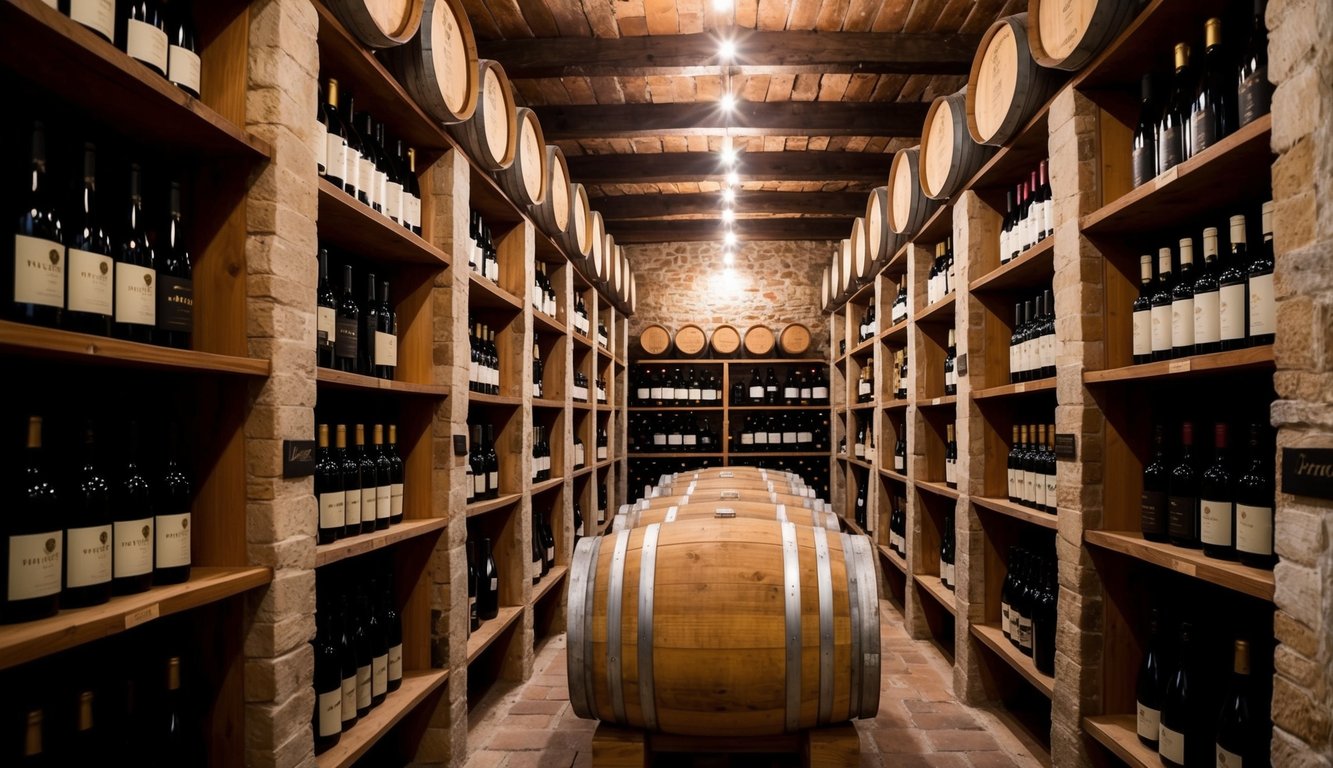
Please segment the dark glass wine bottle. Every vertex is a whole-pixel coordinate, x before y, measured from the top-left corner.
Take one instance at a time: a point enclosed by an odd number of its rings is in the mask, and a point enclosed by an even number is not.
[[[479,590],[480,578],[476,560],[476,546],[474,541],[467,541],[467,577],[469,612],[469,634],[477,630],[480,626],[480,620],[477,603]]]
[[[1170,473],[1164,446],[1164,428],[1160,425],[1156,425],[1153,434],[1153,458],[1145,467],[1143,475],[1141,503],[1141,530],[1145,539],[1152,541],[1166,541],[1168,536],[1169,505],[1168,500],[1168,484]]]
[[[1204,263],[1194,284],[1195,349],[1198,354],[1206,354],[1220,351],[1220,320],[1218,272],[1218,232],[1216,228],[1210,227],[1204,230],[1202,238]]]
[[[1199,487],[1200,507],[1200,537],[1205,555],[1222,559],[1231,559],[1235,558],[1234,537],[1235,529],[1232,480],[1226,453],[1227,445],[1227,425],[1219,422],[1214,428],[1214,440],[1215,456],[1214,461],[1202,474]]]
[[[1242,563],[1253,567],[1271,569],[1276,563],[1274,544],[1274,489],[1273,472],[1269,463],[1272,450],[1262,441],[1263,429],[1259,424],[1251,424],[1249,429],[1248,466],[1236,482],[1236,530],[1235,539],[1237,552]]]
[[[1172,355],[1177,358],[1195,354],[1194,333],[1194,322],[1195,318],[1193,285],[1195,281],[1195,274],[1192,238],[1184,238],[1179,241],[1179,274],[1172,292],[1171,313],[1171,337]]]
[[[346,425],[338,424],[335,431],[335,447],[337,452],[336,459],[341,463],[343,472],[345,536],[356,536],[362,532],[362,482],[361,463],[348,445]]]
[[[378,488],[379,484],[378,467],[366,447],[365,424],[355,424],[354,431],[355,459],[358,463],[361,489],[360,520],[359,532],[363,534],[372,532],[378,528]]]
[[[358,719],[368,715],[373,706],[372,702],[373,692],[373,670],[374,658],[371,643],[366,624],[365,599],[362,590],[355,588],[351,599],[348,614],[351,630],[351,644],[355,655],[356,671],[356,710]]]
[[[362,595],[363,619],[371,650],[372,669],[371,686],[371,707],[376,707],[383,703],[387,696],[388,688],[388,651],[387,638],[380,620],[380,612],[375,604],[380,596],[373,578]]]
[[[198,742],[187,723],[186,712],[186,695],[182,689],[182,659],[177,656],[170,656],[166,662],[165,686],[159,701],[159,728],[150,734],[150,741],[156,748],[156,765],[199,765],[203,756],[199,753]]]
[[[154,501],[154,527],[155,535],[153,580],[155,584],[175,584],[185,582],[189,577],[192,556],[191,552],[193,491],[191,479],[179,460],[179,443],[177,426],[170,425],[164,471],[157,485]]]
[[[1228,59],[1222,43],[1221,28],[1221,19],[1214,17],[1205,22],[1205,52],[1192,106],[1190,131],[1191,139],[1190,155],[1197,155],[1220,141],[1236,129],[1235,95],[1236,97],[1234,67]]]
[[[0,550],[4,566],[0,578],[0,622],[11,623],[44,618],[55,614],[59,606],[63,567],[62,557],[64,510],[59,491],[49,470],[42,440],[42,418],[33,415],[28,421],[27,438],[17,503],[0,524]]]
[[[106,336],[110,334],[114,292],[113,280],[114,264],[112,245],[101,221],[97,203],[96,182],[96,147],[91,143],[85,143],[84,148],[83,182],[77,221],[71,231],[67,260],[68,282],[65,297],[64,327],[70,330]]]
[[[342,712],[341,667],[338,648],[334,641],[332,626],[334,622],[327,609],[327,600],[322,600],[316,614],[317,631],[314,643],[314,665],[313,684],[316,696],[312,726],[314,733],[315,753],[322,753],[338,743],[342,732]],[[327,437],[327,428],[324,424],[324,430]]]
[[[80,765],[94,764],[101,760],[102,734],[98,729],[94,709],[95,695],[92,690],[84,690],[79,692],[77,699],[77,708],[74,729],[71,735],[67,753],[73,764]]]
[[[327,180],[336,187],[343,188],[348,175],[349,157],[349,148],[346,128],[339,110],[340,97],[338,80],[331,78],[327,81],[326,97],[319,112],[321,122],[325,124],[326,138],[325,152],[326,164],[324,175]]]
[[[1187,765],[1199,765],[1196,761],[1200,746],[1195,741],[1204,738],[1197,725],[1204,702],[1198,699],[1191,674],[1193,665],[1192,628],[1189,623],[1182,623],[1179,632],[1179,642],[1175,658],[1177,666],[1174,672],[1169,676],[1162,702],[1158,750],[1162,764],[1171,768],[1183,768]]]
[[[389,693],[401,688],[403,677],[403,649],[401,616],[394,601],[391,575],[387,575],[382,579],[381,596],[379,604],[381,612],[380,623],[385,636],[387,652],[387,689]]]
[[[396,321],[396,315],[389,301],[390,285],[388,281],[381,281],[378,286],[376,321],[374,337],[374,361],[373,374],[381,379],[392,380],[396,372],[398,353],[398,343]]]
[[[1173,545],[1195,548],[1200,547],[1199,534],[1198,480],[1193,453],[1193,424],[1186,420],[1181,427],[1181,443],[1177,463],[1173,466],[1168,484],[1168,537]]]
[[[487,498],[486,469],[486,454],[485,447],[482,441],[482,429],[480,425],[471,425],[471,430],[468,461],[468,467],[472,483],[469,495],[470,501],[479,501]]]
[[[336,334],[334,354],[335,369],[351,373],[358,372],[360,345],[360,308],[353,295],[353,267],[349,264],[343,266],[343,288],[336,315]]]
[[[1266,0],[1254,0],[1254,8],[1250,37],[1242,54],[1237,80],[1238,126],[1247,125],[1270,111],[1273,88],[1267,77],[1268,55],[1268,39],[1265,18]]]
[[[131,422],[128,427],[125,449],[125,463],[120,477],[113,490],[113,589],[116,594],[125,594],[145,591],[151,587],[153,578],[154,520],[154,502],[151,484],[139,464],[140,439],[138,423]]]
[[[369,376],[377,375],[376,358],[377,336],[380,320],[376,276],[372,273],[367,273],[366,281],[365,299],[361,306],[359,315],[360,325],[358,331],[359,338],[357,372]]]
[[[96,33],[110,43],[114,43],[116,23],[115,0],[62,0],[62,10],[73,20],[83,25]]]
[[[1158,160],[1156,142],[1156,128],[1160,115],[1154,96],[1154,75],[1146,72],[1141,78],[1139,120],[1134,130],[1132,141],[1132,182],[1134,187],[1140,186],[1156,176]]]
[[[1057,614],[1056,610],[1058,586],[1055,582],[1055,576],[1052,565],[1049,560],[1043,560],[1040,578],[1036,581],[1037,595],[1034,607],[1033,626],[1033,662],[1037,670],[1046,675],[1054,676],[1055,664],[1055,645]]]
[[[157,260],[153,249],[148,242],[145,232],[141,190],[141,171],[138,163],[130,165],[129,178],[129,209],[124,225],[124,236],[116,256],[114,283],[115,287],[114,324],[113,328],[117,336],[126,340],[149,343],[153,342],[156,319]]]
[[[1222,350],[1233,350],[1247,346],[1247,314],[1248,308],[1247,283],[1249,258],[1246,234],[1246,221],[1243,215],[1230,216],[1229,227],[1231,244],[1229,255],[1218,277],[1220,296],[1219,307],[1220,345]]]
[[[499,602],[499,576],[497,567],[493,556],[490,538],[481,538],[478,556],[478,615],[480,620],[485,621],[494,619],[498,616]]]
[[[187,0],[171,0],[165,9],[164,16],[165,28],[168,40],[167,73],[168,80],[187,93],[196,98],[200,96],[201,71],[202,67],[190,4]]]
[[[1190,46],[1185,43],[1177,43],[1174,50],[1174,74],[1169,98],[1158,121],[1157,137],[1158,155],[1158,173],[1165,172],[1191,156],[1191,145],[1189,132],[1195,81],[1190,65]]]
[[[43,731],[43,709],[32,709],[27,712],[23,743],[22,757],[20,763],[21,768],[36,768],[50,765],[44,752]]]
[[[345,593],[338,596],[338,610],[336,616],[337,626],[335,632],[335,639],[338,649],[341,679],[341,702],[342,732],[348,731],[359,719],[357,712],[357,665],[355,649],[352,640],[352,627]]]
[[[370,205],[368,182],[373,174],[370,170],[372,166],[365,147],[364,140],[356,126],[354,96],[351,92],[344,92],[342,115],[348,147],[347,175],[344,179],[344,191],[363,204]]]
[[[80,607],[104,603],[110,599],[112,572],[112,533],[111,488],[99,465],[95,433],[90,422],[84,432],[84,454],[80,469],[73,484],[64,544],[65,568],[64,589],[61,596],[61,605],[65,607]]]
[[[1161,618],[1159,609],[1153,608],[1149,621],[1149,636],[1139,668],[1136,689],[1136,708],[1137,734],[1140,741],[1156,750],[1159,742],[1161,712],[1167,681],[1163,662],[1161,642]]]
[[[532,584],[538,584],[545,572],[541,524],[539,518],[539,513],[534,509],[531,516],[531,538],[530,555],[527,570]]]
[[[1158,276],[1156,284],[1156,291],[1151,300],[1151,333],[1152,361],[1169,360],[1173,356],[1172,345],[1172,293],[1175,286],[1171,252],[1169,248],[1160,248],[1158,256]]]
[[[343,483],[343,469],[340,461],[335,460],[330,450],[329,439],[329,426],[321,423],[318,427],[318,437],[315,466],[314,491],[316,497],[318,510],[318,527],[317,540],[318,544],[330,544],[342,536],[346,527],[345,510],[345,497]]]
[[[1276,322],[1275,317],[1273,227],[1273,201],[1263,202],[1261,213],[1261,224],[1262,240],[1258,247],[1251,249],[1253,254],[1247,268],[1248,320],[1247,334],[1250,345],[1265,345],[1274,343]]]
[[[161,344],[187,350],[191,345],[194,322],[193,264],[186,236],[182,226],[182,212],[181,189],[179,183],[172,181],[169,194],[169,214],[165,246],[159,260],[156,291],[156,341]]]
[[[392,511],[392,465],[384,450],[383,424],[373,424],[371,446],[368,458],[374,463],[376,482],[375,492],[376,504],[376,530],[386,529],[391,525]]]
[[[1268,766],[1270,758],[1271,725],[1265,721],[1263,715],[1264,707],[1252,681],[1249,641],[1238,639],[1234,643],[1233,675],[1217,723],[1215,745],[1215,756],[1217,768],[1240,768],[1244,766]]]
[[[169,40],[157,0],[130,0],[120,4],[120,24],[123,48],[128,55],[138,60],[160,75],[166,76],[168,71]]]
[[[389,461],[390,471],[390,525],[401,523],[404,517],[403,504],[405,489],[404,463],[398,449],[397,424],[389,424],[388,429],[388,442],[385,449],[385,455]]]
[[[0,279],[5,287],[9,314],[12,319],[35,324],[56,327],[61,324],[65,297],[66,258],[62,223],[54,203],[50,180],[47,174],[45,127],[39,120],[32,124],[30,183],[17,207],[18,221],[14,234],[14,250],[12,254],[12,268],[0,270]]]
[[[422,206],[421,193],[416,170],[416,150],[408,147],[406,154],[408,171],[404,176],[404,210],[405,224],[414,234],[422,235]]]
[[[317,319],[316,357],[318,366],[326,368],[334,368],[334,349],[336,338],[336,321],[338,302],[329,280],[329,254],[327,248],[321,247],[318,253],[318,283],[316,301]]]
[[[500,484],[498,455],[495,447],[494,428],[493,424],[485,424],[484,429],[484,437],[487,450],[486,455],[486,477],[487,497],[493,499],[498,497]]]

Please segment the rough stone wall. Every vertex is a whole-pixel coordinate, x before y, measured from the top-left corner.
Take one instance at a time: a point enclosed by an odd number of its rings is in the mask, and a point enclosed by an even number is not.
[[[1333,504],[1281,492],[1281,449],[1288,447],[1333,447],[1333,6],[1325,0],[1270,0],[1266,20],[1270,30],[1269,77],[1277,86],[1273,101],[1273,149],[1279,156],[1273,171],[1277,320],[1275,387],[1278,397],[1270,416],[1278,431],[1276,544],[1281,560],[1275,571],[1277,615],[1274,624],[1279,645],[1275,653],[1273,765],[1300,767],[1333,766],[1333,543]]]
[[[828,355],[828,315],[820,310],[821,273],[834,253],[836,243],[822,241],[762,242],[740,242],[729,277],[723,262],[721,243],[672,243],[626,246],[626,253],[637,278],[637,311],[630,319],[631,355],[640,332],[646,324],[658,323],[674,331],[681,323],[698,323],[707,333],[720,324],[734,324],[742,333],[751,325],[765,323],[777,333],[786,323],[800,322],[810,329],[815,355]]]

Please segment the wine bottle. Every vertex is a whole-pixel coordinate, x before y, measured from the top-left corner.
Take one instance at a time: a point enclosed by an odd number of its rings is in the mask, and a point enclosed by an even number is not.
[[[91,690],[81,690],[77,698],[77,710],[74,730],[70,737],[67,753],[72,763],[82,765],[94,764],[100,759],[102,738],[97,728],[94,713],[95,693]]]
[[[1205,21],[1205,49],[1201,71],[1192,106],[1190,127],[1191,145],[1189,155],[1196,155],[1212,146],[1235,130],[1236,125],[1235,106],[1235,79],[1233,66],[1226,56],[1221,37],[1221,19],[1214,17]]]
[[[336,334],[334,354],[336,370],[352,373],[358,372],[360,342],[359,338],[360,326],[360,308],[353,295],[353,267],[349,264],[343,266],[343,288],[336,315]]]
[[[118,337],[132,341],[151,343],[154,339],[154,330],[157,323],[156,312],[157,259],[145,236],[141,190],[141,172],[138,163],[130,165],[129,178],[129,209],[125,227],[125,236],[116,255],[115,276],[114,329]]]
[[[44,754],[43,731],[43,709],[37,708],[28,711],[26,716],[21,767],[26,768],[34,768],[48,765]]]
[[[189,577],[191,562],[191,534],[193,493],[191,480],[178,459],[178,436],[176,425],[171,425],[169,433],[164,472],[158,483],[154,501],[154,527],[155,535],[153,580],[155,584],[175,584],[185,582]]]
[[[401,167],[395,154],[391,152],[387,137],[387,130],[384,122],[377,122],[375,126],[376,141],[381,151],[384,184],[382,194],[382,206],[384,214],[396,223],[401,224],[403,191]]]
[[[382,150],[376,138],[375,120],[369,112],[363,111],[355,114],[356,127],[362,137],[362,152],[367,162],[363,167],[363,174],[361,182],[366,187],[368,203],[374,211],[383,213],[384,196],[387,192],[387,182]]]
[[[376,326],[374,336],[374,375],[382,379],[393,380],[396,371],[398,354],[398,345],[396,316],[389,301],[390,286],[388,281],[382,281],[378,288],[378,303],[376,315]]]
[[[1248,342],[1253,345],[1265,345],[1274,343],[1275,333],[1274,263],[1273,242],[1273,201],[1263,202],[1261,211],[1262,241],[1259,247],[1253,249],[1253,256],[1248,265],[1247,274],[1248,309]]]
[[[1276,561],[1274,546],[1274,492],[1273,473],[1268,461],[1272,451],[1261,442],[1262,428],[1259,424],[1251,424],[1249,430],[1249,456],[1247,468],[1237,481],[1235,489],[1236,547],[1241,562],[1252,567],[1272,569]]]
[[[1190,46],[1185,43],[1177,43],[1174,50],[1174,74],[1169,98],[1159,119],[1157,129],[1158,163],[1158,173],[1162,173],[1177,165],[1192,155],[1189,132],[1194,90],[1194,79],[1190,66]]]
[[[1046,675],[1053,675],[1055,667],[1055,652],[1057,589],[1052,566],[1049,560],[1043,559],[1040,576],[1035,582],[1036,596],[1033,608],[1033,662],[1037,670]]]
[[[404,210],[405,224],[414,234],[422,235],[422,202],[416,167],[416,150],[412,148],[407,148],[407,160],[408,172],[404,176]]]
[[[339,110],[340,97],[338,79],[328,78],[324,104],[320,107],[319,116],[326,128],[325,149],[326,165],[324,173],[326,179],[336,187],[343,188],[349,173],[349,148],[347,130]]]
[[[123,48],[128,55],[138,60],[160,75],[166,76],[168,71],[168,53],[169,41],[160,9],[156,0],[130,0],[121,4],[121,24],[124,31],[122,40]]]
[[[387,650],[387,692],[397,691],[401,686],[403,675],[402,621],[394,601],[391,587],[392,581],[391,576],[386,576],[382,582],[382,591],[379,606],[381,611],[380,624],[384,633]]]
[[[1231,559],[1235,558],[1234,539],[1234,516],[1232,480],[1226,455],[1227,443],[1227,425],[1219,422],[1214,428],[1214,438],[1215,456],[1214,461],[1202,475],[1199,488],[1200,506],[1200,537],[1205,555],[1222,559]]]
[[[390,526],[392,509],[391,464],[383,449],[383,424],[374,424],[372,428],[372,445],[367,457],[375,467],[376,484],[375,488],[376,530],[386,529]]]
[[[327,424],[319,424],[318,429],[318,437],[315,467],[314,491],[317,499],[318,513],[318,529],[317,540],[318,544],[330,544],[342,536],[346,527],[345,508],[345,497],[343,483],[343,469],[341,463],[333,457],[329,449],[329,429]]]
[[[114,292],[113,279],[114,262],[111,242],[100,221],[96,198],[96,147],[91,143],[85,143],[83,185],[78,213],[80,219],[71,232],[67,259],[68,281],[65,297],[64,327],[72,330],[106,336],[110,334]]]
[[[1169,506],[1167,491],[1170,471],[1164,446],[1164,429],[1160,424],[1154,427],[1153,437],[1154,453],[1151,461],[1144,469],[1142,486],[1141,507],[1141,530],[1145,539],[1152,541],[1167,541],[1168,532]]]
[[[63,607],[80,607],[104,603],[110,599],[112,572],[112,533],[111,488],[99,466],[94,429],[90,423],[84,431],[84,459],[72,487],[72,497],[64,540],[65,570],[64,588],[60,601]]]
[[[1158,157],[1156,143],[1156,127],[1160,115],[1154,96],[1154,77],[1152,73],[1146,73],[1141,77],[1139,119],[1132,136],[1132,185],[1138,187],[1157,176]]]
[[[530,554],[528,566],[528,574],[532,584],[537,585],[544,574],[544,557],[541,524],[539,520],[539,513],[534,509],[531,516],[531,537]]]
[[[187,93],[196,98],[200,97],[201,65],[196,34],[189,4],[186,0],[171,0],[165,9],[164,22],[168,40],[167,71],[168,80]]]
[[[1009,502],[1018,503],[1022,495],[1021,488],[1021,456],[1022,446],[1020,434],[1021,426],[1013,425],[1010,447],[1007,456],[1007,495]]]
[[[1153,607],[1149,622],[1149,639],[1139,666],[1136,689],[1136,728],[1139,741],[1156,750],[1159,743],[1161,712],[1167,681],[1162,655],[1161,640],[1161,617],[1158,609]]]
[[[313,645],[314,655],[314,668],[313,683],[316,696],[313,725],[316,754],[323,753],[340,741],[342,729],[342,677],[338,649],[333,639],[332,625],[333,621],[327,610],[326,601],[322,601],[316,615],[317,630]],[[322,424],[326,438],[328,426]]]
[[[1254,10],[1250,36],[1242,56],[1237,79],[1238,125],[1242,127],[1269,113],[1273,88],[1267,77],[1268,55],[1268,40],[1265,13],[1266,0],[1254,0]]]
[[[335,446],[337,450],[337,460],[341,463],[343,473],[345,536],[355,536],[362,533],[363,516],[362,511],[362,478],[361,464],[347,444],[347,427],[343,424],[338,424],[335,431]]]
[[[1184,547],[1196,548],[1200,546],[1199,527],[1198,481],[1193,459],[1193,424],[1186,420],[1181,427],[1181,442],[1179,459],[1172,469],[1168,485],[1168,536],[1172,544]]]
[[[356,589],[351,599],[351,605],[347,615],[351,629],[351,644],[355,655],[356,671],[356,710],[358,719],[366,717],[372,708],[373,684],[373,670],[374,658],[365,618],[364,595],[360,589]]]
[[[477,630],[480,626],[480,620],[477,603],[479,592],[480,578],[476,558],[474,541],[467,541],[467,577],[469,612],[469,634]]]
[[[65,252],[63,228],[54,203],[47,173],[44,123],[35,120],[32,127],[31,146],[30,185],[18,206],[18,224],[15,230],[12,269],[0,270],[6,288],[10,317],[19,321],[54,327],[61,325],[65,296]]]
[[[1194,690],[1191,669],[1193,663],[1192,628],[1189,623],[1181,623],[1179,631],[1179,643],[1176,655],[1177,667],[1168,681],[1162,701],[1158,750],[1161,763],[1172,768],[1184,768],[1187,764],[1194,765],[1194,757],[1199,751],[1199,747],[1194,741],[1202,737],[1197,726],[1198,716],[1203,702],[1196,700],[1198,692]]]
[[[575,545],[585,536],[584,519],[579,501],[575,500],[573,504],[573,518]]]
[[[389,462],[390,478],[390,525],[401,523],[404,517],[403,502],[405,491],[404,463],[398,450],[397,424],[388,424],[388,440],[384,453]]]
[[[355,459],[359,465],[360,487],[360,521],[359,532],[363,534],[372,532],[378,528],[378,512],[377,508],[379,479],[377,467],[366,446],[365,424],[355,424],[354,429]]]
[[[346,596],[344,592],[338,596],[338,610],[336,617],[335,639],[338,649],[341,679],[341,715],[343,732],[349,731],[359,718],[357,711],[357,693],[358,668]]]
[[[318,283],[316,300],[317,318],[317,337],[316,351],[317,365],[326,368],[334,368],[334,349],[336,338],[336,318],[338,305],[337,298],[332,289],[329,278],[329,254],[327,248],[321,247],[318,253]]]
[[[157,276],[156,299],[156,341],[161,344],[182,349],[190,348],[193,329],[193,265],[182,223],[181,189],[179,183],[171,182],[169,196],[169,214],[166,246],[162,255]]]
[[[1222,350],[1234,350],[1246,346],[1248,297],[1247,292],[1247,273],[1249,260],[1246,239],[1246,222],[1243,214],[1229,217],[1231,245],[1229,257],[1218,278],[1220,295],[1219,308],[1219,322]]]
[[[1158,256],[1158,278],[1156,286],[1157,290],[1152,299],[1151,320],[1151,333],[1152,361],[1168,360],[1172,355],[1172,292],[1174,288],[1173,272],[1171,252],[1169,248],[1160,248]]]
[[[1015,566],[1017,562],[1018,552],[1017,548],[1010,547],[1005,576],[1002,582],[1000,595],[1001,613],[1001,626],[1004,637],[1012,642],[1017,631],[1014,623],[1015,617],[1012,608],[1013,597],[1015,585]]]
[[[478,616],[483,622],[494,619],[498,616],[499,602],[499,581],[498,570],[492,552],[491,542],[489,538],[482,538],[480,542],[478,569],[479,582],[478,587]]]
[[[361,593],[362,617],[371,651],[371,707],[376,707],[383,703],[387,696],[388,688],[388,649],[387,640],[375,602],[379,594],[374,579],[371,579],[367,588]]]
[[[1193,286],[1195,281],[1193,257],[1193,238],[1184,238],[1179,241],[1180,273],[1172,292],[1171,311],[1171,326],[1172,354],[1176,357],[1182,357],[1194,354],[1194,299]]]
[[[1210,227],[1203,231],[1203,246],[1204,264],[1194,285],[1194,321],[1195,349],[1198,354],[1207,354],[1220,350],[1220,314],[1219,305],[1220,299],[1218,279],[1218,233],[1216,228]]]
[[[121,476],[113,491],[113,589],[116,594],[127,594],[145,591],[152,586],[154,555],[154,502],[151,484],[139,465],[140,436],[138,423],[131,422],[127,429],[126,462],[121,472]]]
[[[1263,705],[1251,681],[1250,643],[1238,638],[1234,643],[1233,675],[1217,722],[1215,748],[1215,756],[1217,768],[1241,768],[1245,766],[1264,766],[1269,764],[1271,725],[1262,717]]]
[[[947,487],[957,489],[957,444],[955,438],[955,428],[953,423],[948,423],[946,427],[945,466],[945,477]]]
[[[33,416],[28,419],[27,441],[22,468],[21,490],[16,508],[4,516],[2,543],[4,568],[0,575],[0,622],[11,623],[44,618],[55,614],[59,606],[63,566],[63,507],[59,491],[48,471],[42,440],[42,418]]]
[[[377,333],[380,323],[380,310],[377,291],[377,282],[374,273],[367,273],[366,280],[365,302],[361,305],[359,316],[360,324],[358,331],[359,340],[357,372],[369,376],[375,376],[377,370],[376,361]]]
[[[115,0],[65,0],[63,9],[71,19],[79,23],[93,31],[110,43],[114,43],[116,19],[115,8]]]
[[[493,424],[486,424],[484,428],[485,443],[487,448],[486,457],[486,477],[487,497],[493,499],[499,496],[499,470],[498,455],[495,447],[494,428]]]
[[[485,459],[486,454],[485,447],[482,441],[482,429],[480,425],[472,425],[470,447],[468,459],[468,467],[472,483],[469,495],[469,503],[482,500],[487,498],[486,472]]]

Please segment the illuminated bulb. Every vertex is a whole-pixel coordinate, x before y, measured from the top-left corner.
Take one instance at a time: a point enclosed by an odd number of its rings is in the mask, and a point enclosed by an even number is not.
[[[724,236],[724,243],[728,246],[733,246],[736,244],[737,240],[735,233],[731,231],[727,231]]]
[[[739,175],[735,170],[731,170],[726,174],[725,179],[726,182],[729,186],[734,187],[739,184]]]
[[[734,221],[735,217],[733,209],[729,208],[724,208],[721,212],[722,221],[726,223],[730,223]]]
[[[721,152],[721,158],[722,162],[726,167],[730,167],[734,166],[737,160],[737,154],[735,150],[730,148],[724,148]]]
[[[730,250],[726,250],[723,254],[723,261],[725,266],[730,267],[734,265],[735,260],[734,255],[734,251]]]
[[[731,0],[714,0],[713,5],[714,10],[719,13],[725,13],[731,10],[732,6]]]
[[[723,61],[729,61],[733,59],[736,53],[736,43],[732,40],[724,39],[719,42],[719,58]]]
[[[729,187],[722,191],[722,198],[725,203],[732,203],[735,199],[735,190]]]
[[[736,107],[736,97],[731,93],[724,93],[720,100],[720,107],[725,111],[731,112]]]

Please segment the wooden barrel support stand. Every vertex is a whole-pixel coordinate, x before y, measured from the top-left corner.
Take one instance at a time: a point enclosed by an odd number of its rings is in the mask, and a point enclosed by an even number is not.
[[[652,762],[651,755],[669,753],[765,753],[802,754],[804,765],[810,768],[853,768],[859,764],[859,737],[855,728],[850,722],[776,736],[723,738],[717,737],[692,737],[650,733],[599,722],[592,741],[592,765],[596,768],[645,768]]]

